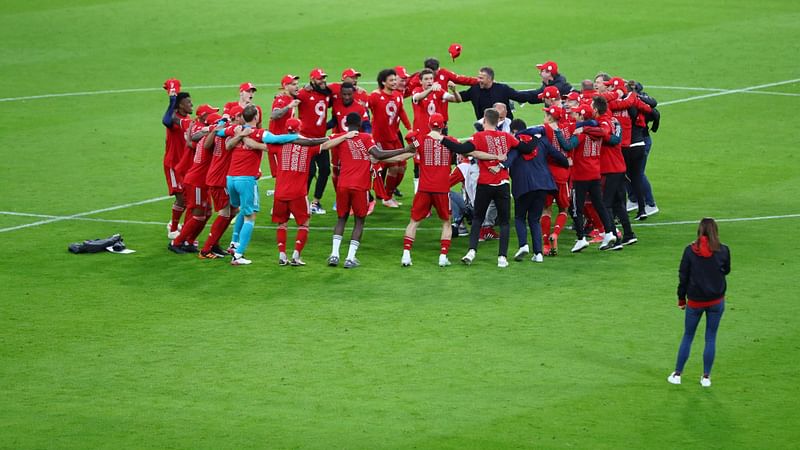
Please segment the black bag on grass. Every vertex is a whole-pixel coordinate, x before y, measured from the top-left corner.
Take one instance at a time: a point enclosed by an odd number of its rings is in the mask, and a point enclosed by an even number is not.
[[[69,251],[76,254],[81,253],[94,253],[106,251],[107,247],[113,247],[113,251],[120,251],[125,249],[125,245],[122,238],[119,234],[117,234],[105,239],[100,239],[88,240],[81,242],[71,244],[67,247]]]

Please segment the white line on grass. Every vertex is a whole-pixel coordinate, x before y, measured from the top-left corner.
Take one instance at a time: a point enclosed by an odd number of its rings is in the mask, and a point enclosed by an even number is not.
[[[48,219],[22,225],[0,229],[0,233],[37,226],[50,223],[67,220],[78,219],[85,216],[122,209],[126,208],[160,201],[170,198],[169,195],[155,198],[100,209],[67,216],[53,216]],[[10,212],[10,215],[23,215],[20,213],[16,213]],[[5,211],[3,214],[7,214]]]
[[[11,211],[0,211],[0,215],[4,215],[28,217],[47,218],[52,220],[42,222],[48,223],[57,221],[72,220],[107,223],[164,226],[164,222],[128,220],[122,219],[107,219],[83,217],[83,215],[62,216],[15,212]],[[800,214],[789,214],[785,215],[780,215],[734,218],[728,218],[714,219],[718,222],[742,222],[781,219],[800,218]],[[693,225],[698,223],[698,220],[687,220],[683,221],[673,221],[667,222],[645,223],[637,222],[631,224],[636,227],[650,227],[684,225]],[[368,231],[404,231],[406,227],[364,227]],[[332,226],[325,227],[313,226],[309,229],[318,230],[331,230]],[[426,231],[440,231],[441,227],[433,228],[420,228],[417,230]],[[256,228],[263,229],[276,229],[276,226],[256,226]],[[26,226],[34,226],[34,224],[30,224]],[[10,229],[2,229],[1,232]],[[120,209],[117,206],[113,209]],[[110,208],[103,211],[111,210]]]
[[[747,87],[739,89],[717,92],[701,95],[686,98],[663,102],[658,105],[662,106],[681,103],[726,95],[739,93],[743,93],[760,89],[782,85],[795,83],[800,81],[800,77],[796,79],[786,80],[778,82],[764,84]]]

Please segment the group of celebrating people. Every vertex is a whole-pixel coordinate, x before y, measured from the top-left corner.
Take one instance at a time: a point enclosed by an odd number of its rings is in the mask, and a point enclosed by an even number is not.
[[[538,89],[519,91],[495,81],[493,68],[483,66],[476,77],[459,75],[442,67],[436,58],[427,58],[422,69],[412,74],[400,66],[379,71],[376,89],[369,93],[358,84],[361,74],[351,67],[342,72],[341,82],[328,83],[326,71],[315,67],[302,87],[298,76],[285,74],[266,117],[253,100],[257,87],[248,82],[240,85],[238,100],[225,104],[223,110],[204,103],[194,110],[191,97],[174,78],[163,83],[170,100],[162,121],[167,130],[164,168],[170,195],[176,196],[168,229],[169,249],[176,253],[198,253],[200,258],[213,259],[231,256],[231,265],[252,264],[245,256],[260,208],[258,188],[262,158],[266,152],[270,174],[275,180],[272,220],[277,224],[278,264],[303,267],[302,252],[307,240],[311,214],[326,214],[321,202],[330,176],[336,192],[335,208],[337,215],[328,265],[338,267],[345,226],[351,214],[355,221],[343,267],[358,267],[357,253],[366,219],[378,201],[389,209],[399,207],[399,186],[405,175],[408,160],[413,158],[414,192],[410,221],[404,235],[401,265],[412,266],[411,252],[419,223],[435,211],[442,225],[438,266],[450,265],[448,253],[452,236],[469,234],[469,250],[460,261],[471,265],[481,240],[499,236],[498,267],[507,267],[512,195],[519,248],[512,258],[542,262],[545,255],[558,255],[558,239],[571,213],[577,238],[571,252],[580,252],[596,240],[601,250],[619,250],[637,241],[627,211],[634,210],[638,221],[658,212],[644,170],[651,143],[649,132],[658,130],[659,118],[655,100],[642,91],[642,84],[601,73],[575,91],[552,60],[536,66],[543,81]],[[471,101],[475,112],[475,134],[462,142],[448,136],[448,104]],[[514,103],[544,104],[542,125],[531,126],[513,117]],[[293,218],[298,227],[293,250],[287,249],[288,222]],[[217,212],[208,237],[198,250],[197,239],[211,217]],[[220,239],[234,222],[229,248],[221,248]],[[414,109],[410,120],[403,103],[409,96]],[[449,50],[454,59],[462,47],[454,43]],[[461,193],[450,190],[461,184]],[[401,122],[408,133],[400,133]]]

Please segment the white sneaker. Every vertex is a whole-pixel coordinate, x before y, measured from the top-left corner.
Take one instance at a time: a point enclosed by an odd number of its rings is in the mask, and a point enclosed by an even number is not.
[[[541,263],[544,261],[542,253],[537,253],[536,255],[535,253],[531,259],[532,262]]]
[[[400,205],[394,198],[387,200],[382,200],[382,204],[387,207],[392,208],[399,208]]]
[[[668,376],[667,381],[672,384],[679,385],[681,384],[681,375],[677,374],[675,373],[677,372],[673,372]]]
[[[638,209],[638,203],[628,200],[626,204],[626,211],[629,212],[633,211]]]
[[[448,255],[440,254],[438,263],[440,267],[446,267],[451,265],[451,264],[447,256]]]
[[[407,267],[412,265],[412,261],[411,256],[409,251],[406,250],[405,249],[401,258],[401,264],[403,267]]]
[[[498,256],[498,261],[497,266],[500,268],[505,268],[509,265],[506,257],[504,256]]]
[[[710,387],[711,385],[711,383],[710,378],[706,377],[701,377],[700,382],[701,386],[705,388]]]
[[[588,241],[584,238],[580,238],[582,239],[577,240],[575,244],[571,250],[572,253],[576,253],[581,251],[586,248],[590,246],[589,245]]]
[[[599,248],[599,250],[607,250],[611,248],[616,241],[618,239],[617,238],[614,232],[603,233],[603,240]]]
[[[176,231],[171,231],[171,223],[167,223],[166,226],[168,239],[173,240],[175,240],[180,234],[181,228],[182,230],[182,225],[179,223]]]
[[[325,215],[327,211],[323,209],[320,204],[316,202],[312,202],[311,207],[311,213],[314,214],[321,215]]]
[[[529,247],[527,244],[519,248],[519,250],[515,253],[514,258],[515,261],[522,261],[527,255],[530,251],[529,252]]]
[[[648,217],[654,215],[659,212],[659,208],[655,205],[653,206],[646,206],[645,209],[645,213],[646,213]]]
[[[252,261],[247,259],[242,256],[238,257],[234,256],[231,261],[231,265],[237,266],[240,265],[248,265],[252,263]]]
[[[462,263],[466,264],[467,265],[471,265],[476,255],[476,253],[474,249],[470,249],[465,256],[461,258]]]

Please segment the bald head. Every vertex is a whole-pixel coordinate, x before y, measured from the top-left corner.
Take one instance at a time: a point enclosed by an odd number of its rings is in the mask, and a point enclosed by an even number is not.
[[[492,108],[496,110],[498,110],[497,111],[499,115],[499,121],[503,121],[507,116],[507,111],[508,113],[507,106],[503,103],[500,102],[493,104]]]

